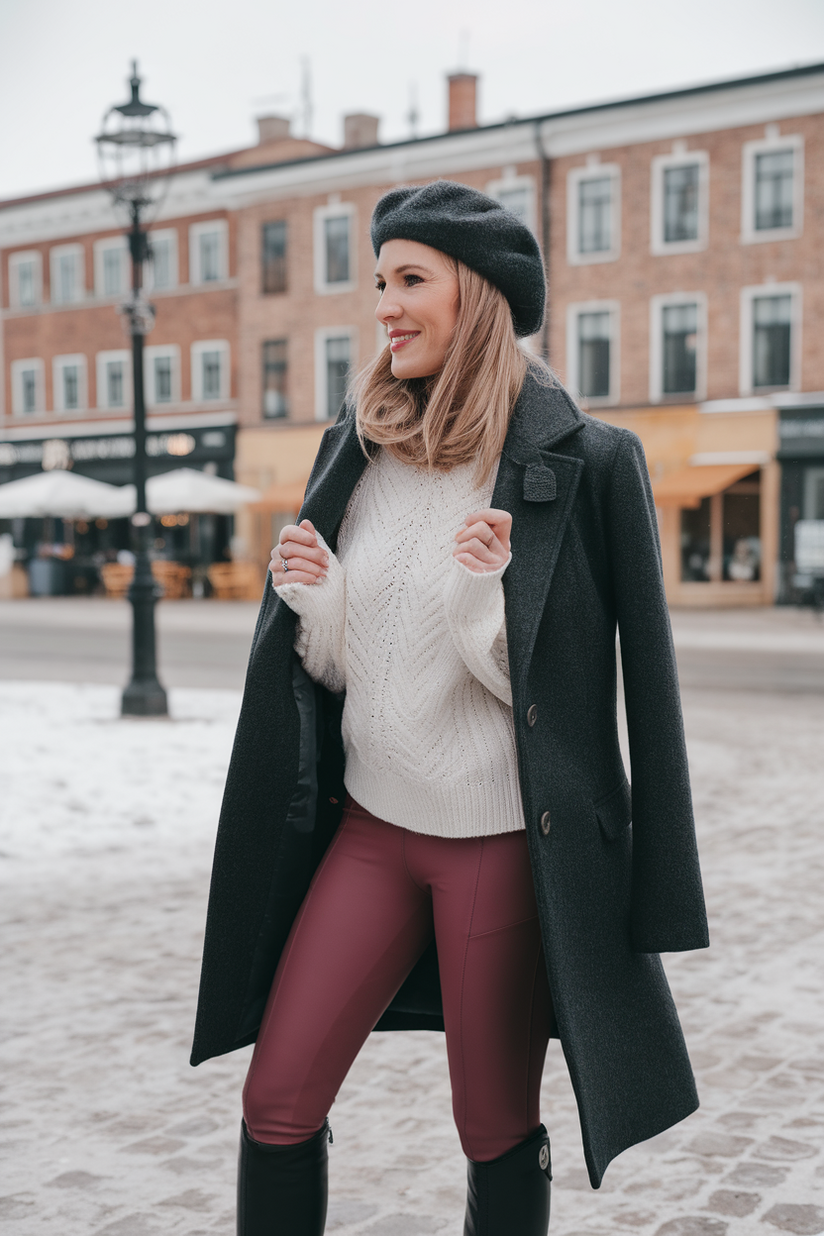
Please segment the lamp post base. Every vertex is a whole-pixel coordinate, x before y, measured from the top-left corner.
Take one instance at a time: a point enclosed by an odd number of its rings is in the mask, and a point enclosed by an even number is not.
[[[167,694],[156,678],[147,680],[132,680],[124,690],[122,695],[121,716],[168,716]]]
[[[134,576],[129,592],[129,599],[133,607],[132,656],[132,678],[122,694],[121,716],[166,716],[168,712],[166,692],[158,680],[156,669],[154,612],[156,601],[161,594],[151,571],[151,566],[145,544],[145,527],[142,522],[137,526],[138,540]]]

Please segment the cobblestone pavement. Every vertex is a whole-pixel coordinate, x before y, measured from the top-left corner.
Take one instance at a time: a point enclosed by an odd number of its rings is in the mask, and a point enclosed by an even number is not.
[[[2,1028],[0,1111],[0,1228],[5,1236],[207,1236],[231,1233],[239,1095],[249,1050],[191,1069],[187,1063],[214,824],[238,700],[234,692],[181,690],[173,694],[174,721],[116,721],[117,694],[111,687],[0,683],[0,879]],[[680,1126],[620,1156],[597,1194],[588,1188],[571,1090],[558,1043],[551,1044],[543,1092],[543,1116],[551,1132],[555,1170],[552,1231],[560,1236],[738,1236],[824,1232],[824,789],[821,760],[824,696],[687,690],[685,705],[713,942],[711,951],[666,958],[698,1077],[703,1108]],[[412,1033],[372,1035],[332,1112],[330,1233],[341,1236],[410,1236],[461,1232],[465,1168],[452,1124],[442,1036]]]

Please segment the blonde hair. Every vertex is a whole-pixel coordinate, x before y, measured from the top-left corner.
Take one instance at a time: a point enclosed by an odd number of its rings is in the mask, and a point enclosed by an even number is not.
[[[357,432],[364,451],[370,455],[370,444],[381,445],[402,461],[442,472],[473,461],[476,465],[476,481],[480,486],[489,479],[504,443],[512,412],[527,373],[528,361],[515,336],[509,304],[503,294],[486,279],[460,261],[446,257],[457,273],[460,309],[441,372],[424,379],[396,379],[391,372],[391,353],[388,346],[359,373],[354,385]]]

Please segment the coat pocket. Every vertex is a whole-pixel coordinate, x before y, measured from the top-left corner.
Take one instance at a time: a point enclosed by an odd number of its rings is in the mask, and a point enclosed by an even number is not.
[[[619,785],[594,803],[594,809],[601,829],[606,839],[610,841],[615,841],[631,823],[632,813],[631,787],[625,778]]]

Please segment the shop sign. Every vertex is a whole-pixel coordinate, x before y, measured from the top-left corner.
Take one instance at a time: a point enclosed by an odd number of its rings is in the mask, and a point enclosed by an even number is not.
[[[785,458],[800,455],[804,456],[824,454],[824,410],[816,409],[814,413],[803,416],[789,415],[783,411],[779,424],[780,454]]]
[[[106,437],[67,439],[58,438],[26,442],[0,442],[0,467],[12,467],[18,464],[40,464],[44,470],[70,469],[75,461],[82,462],[132,459],[135,453],[135,441],[132,435],[121,434]],[[224,429],[201,431],[199,438],[189,432],[170,432],[146,435],[146,452],[149,457],[158,458],[168,457],[185,458],[200,448],[205,453],[224,451],[229,437]]]
[[[794,530],[796,571],[810,575],[824,576],[824,520],[797,520]]]

